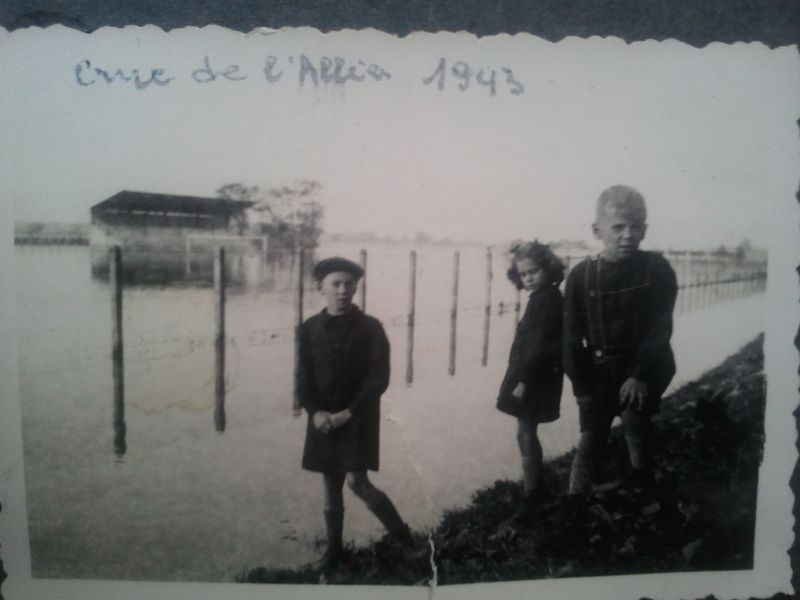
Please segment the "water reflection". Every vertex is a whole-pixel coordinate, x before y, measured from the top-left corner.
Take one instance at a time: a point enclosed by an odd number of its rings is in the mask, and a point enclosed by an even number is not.
[[[125,454],[127,449],[126,438],[126,425],[124,415],[124,399],[119,397],[114,400],[113,420],[114,440],[114,453],[120,460]]]

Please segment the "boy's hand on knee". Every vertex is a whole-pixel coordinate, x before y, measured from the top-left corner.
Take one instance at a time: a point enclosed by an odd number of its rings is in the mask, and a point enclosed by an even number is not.
[[[634,377],[629,377],[623,384],[620,389],[619,396],[622,408],[636,408],[643,411],[647,397],[647,385]]]
[[[313,424],[317,430],[323,433],[327,434],[331,429],[330,416],[330,412],[321,410],[314,413],[312,420]]]
[[[526,387],[524,383],[519,382],[514,389],[511,394],[514,398],[518,399],[522,399],[524,395]]]
[[[352,412],[348,409],[344,409],[344,410],[334,413],[329,416],[329,422],[332,429],[338,428],[344,425],[352,418]]]

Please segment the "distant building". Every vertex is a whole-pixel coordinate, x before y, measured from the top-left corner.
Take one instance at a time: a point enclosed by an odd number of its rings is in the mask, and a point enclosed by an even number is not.
[[[190,280],[208,282],[211,278],[214,248],[224,246],[227,252],[229,269],[232,279],[249,278],[247,264],[255,268],[257,278],[266,262],[267,238],[263,235],[249,235],[246,210],[252,206],[251,202],[212,198],[181,196],[130,191],[122,191],[91,207],[91,222],[90,239],[92,271],[95,276],[105,278],[108,274],[108,250],[113,246],[121,246],[123,258],[123,275],[128,282],[151,282],[162,283]]]
[[[14,244],[19,245],[51,245],[84,246],[89,245],[89,225],[80,223],[25,222],[14,222]]]

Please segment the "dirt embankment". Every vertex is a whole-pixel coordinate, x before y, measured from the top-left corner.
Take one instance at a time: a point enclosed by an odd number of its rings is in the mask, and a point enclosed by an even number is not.
[[[646,488],[618,481],[627,475],[627,455],[621,430],[613,429],[599,475],[601,480],[585,503],[568,502],[566,491],[572,452],[548,463],[544,479],[548,495],[521,511],[521,489],[518,482],[500,481],[475,493],[470,507],[446,513],[432,535],[438,584],[442,584],[599,575],[708,570],[748,569],[752,567],[758,468],[762,458],[765,390],[761,336],[714,369],[663,400],[661,413],[654,419],[656,463],[654,485]],[[428,540],[422,533],[417,535],[419,549],[410,553],[387,537],[363,548],[349,548],[342,566],[324,581],[345,584],[428,584],[432,573]],[[239,575],[239,582],[312,583],[320,581],[319,566],[312,564],[293,570],[252,569]]]

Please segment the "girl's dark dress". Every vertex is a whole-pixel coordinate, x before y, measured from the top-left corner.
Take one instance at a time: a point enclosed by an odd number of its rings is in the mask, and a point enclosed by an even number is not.
[[[520,321],[510,350],[509,365],[501,386],[497,404],[499,410],[516,417],[533,420],[540,423],[553,421],[559,418],[563,379],[562,356],[562,296],[557,287],[551,285],[531,293],[523,316]],[[516,399],[511,394],[519,382],[526,384],[523,399]]]

